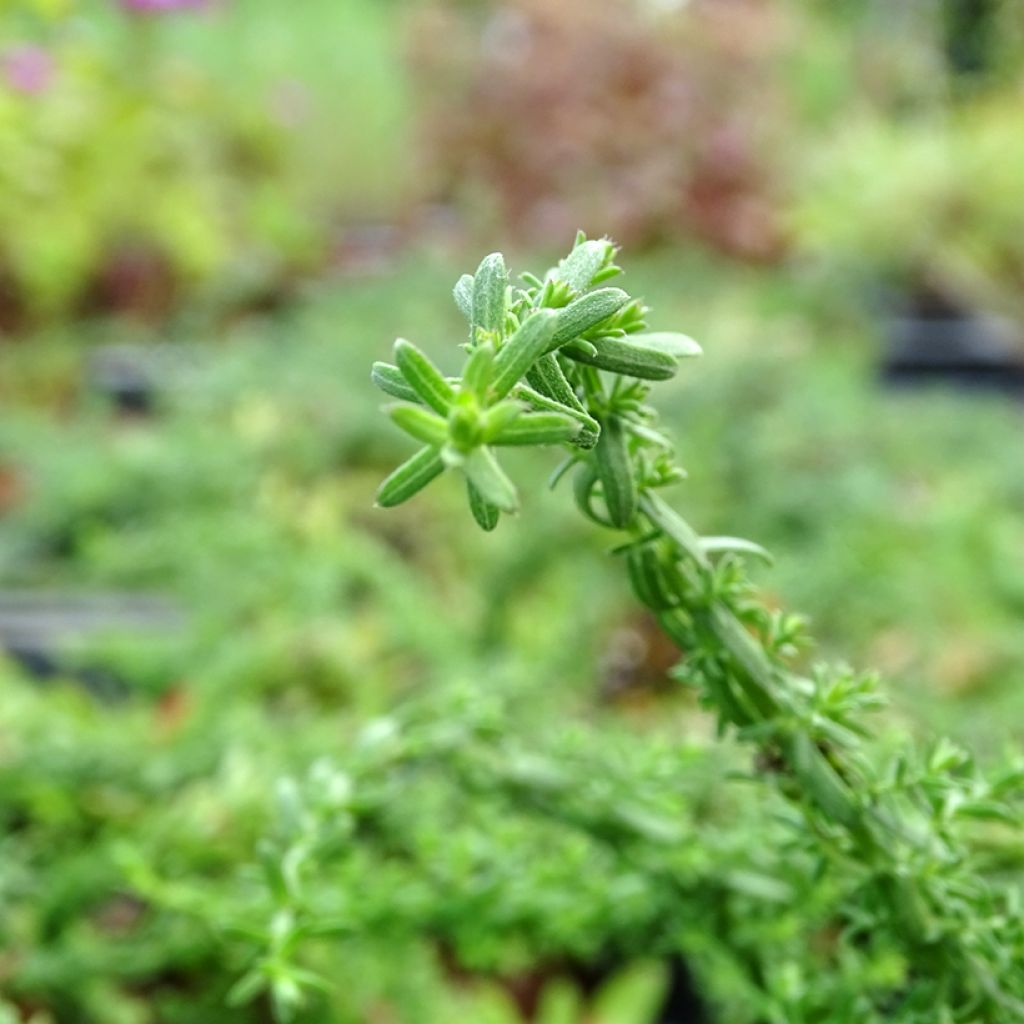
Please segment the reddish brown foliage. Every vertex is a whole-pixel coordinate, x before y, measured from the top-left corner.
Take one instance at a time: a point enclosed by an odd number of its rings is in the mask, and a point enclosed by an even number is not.
[[[420,88],[425,184],[432,197],[463,203],[484,198],[510,229],[532,242],[562,240],[578,227],[628,243],[653,243],[670,237],[696,236],[733,255],[758,261],[779,256],[783,242],[775,215],[779,142],[786,120],[780,70],[786,30],[777,5],[761,0],[695,0],[670,12],[626,0],[597,4],[582,0],[553,4],[540,0],[503,0],[479,23],[441,0],[414,23],[411,64]]]

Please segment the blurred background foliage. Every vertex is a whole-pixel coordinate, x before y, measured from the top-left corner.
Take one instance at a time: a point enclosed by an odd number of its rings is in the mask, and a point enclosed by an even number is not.
[[[989,757],[1023,737],[1024,468],[1020,404],[984,391],[883,389],[877,373],[896,312],[997,317],[1011,357],[1024,325],[1024,20],[1016,3],[574,0],[209,0],[6,0],[0,16],[0,621],[11,656],[0,667],[0,1018],[44,1024],[264,1021],[295,980],[255,957],[274,943],[276,863],[302,864],[301,900],[340,922],[308,952],[308,967],[337,982],[300,1011],[308,1021],[656,1021],[680,954],[720,1021],[826,1020],[824,1008],[901,969],[888,952],[822,979],[830,893],[787,860],[774,804],[725,779],[743,761],[714,745],[690,695],[668,676],[676,655],[637,610],[601,536],[581,531],[559,492],[486,538],[467,522],[462,494],[441,486],[387,516],[371,509],[375,483],[407,449],[377,414],[367,370],[399,334],[455,356],[464,328],[448,296],[454,279],[500,243],[517,268],[542,269],[580,227],[628,243],[630,285],[652,305],[654,328],[680,328],[700,339],[707,357],[663,390],[661,411],[691,476],[675,496],[703,531],[749,536],[774,551],[768,600],[809,612],[821,655],[882,671],[894,702],[882,727],[948,731]],[[116,607],[159,609],[145,625],[107,613],[70,627],[53,610],[112,598]],[[742,981],[753,948],[773,951],[760,996]],[[522,460],[514,470],[539,496],[544,468]]]

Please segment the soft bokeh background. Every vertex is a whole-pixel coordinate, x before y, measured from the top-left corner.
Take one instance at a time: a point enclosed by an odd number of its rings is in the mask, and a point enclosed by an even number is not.
[[[408,449],[377,413],[367,369],[403,334],[455,367],[463,331],[449,287],[485,253],[502,247],[514,270],[544,270],[581,229],[621,241],[629,287],[653,306],[652,325],[698,337],[706,357],[656,394],[690,476],[674,498],[702,531],[751,537],[774,551],[776,568],[759,572],[769,601],[808,612],[821,657],[879,669],[894,703],[879,728],[950,732],[989,757],[1024,738],[1024,18],[1019,4],[994,0],[563,0],[4,0],[0,9],[0,641],[10,656],[0,663],[0,1019],[47,1024],[261,1021],[292,996],[283,960],[265,959],[260,985],[236,986],[281,926],[253,868],[292,774],[331,794],[310,830],[351,811],[351,787],[394,831],[343,836],[355,860],[306,872],[331,914],[364,913],[309,956],[333,985],[296,1011],[305,1021],[517,1021],[533,1005],[544,1021],[654,1022],[671,975],[653,956],[687,949],[701,994],[728,1021],[757,1020],[718,955],[664,924],[668,896],[509,805],[490,806],[497,784],[453,773],[382,779],[357,752],[404,714],[453,725],[453,750],[498,733],[527,759],[544,755],[611,780],[595,799],[638,792],[672,819],[703,822],[709,840],[685,862],[694,879],[751,850],[735,795],[720,788],[733,753],[713,747],[693,696],[667,675],[675,657],[635,607],[605,538],[582,525],[534,455],[514,466],[527,498],[523,516],[481,536],[448,480],[388,515],[371,509],[375,484]],[[767,913],[750,943],[800,936],[794,908]],[[665,768],[666,750],[685,760],[685,784]]]

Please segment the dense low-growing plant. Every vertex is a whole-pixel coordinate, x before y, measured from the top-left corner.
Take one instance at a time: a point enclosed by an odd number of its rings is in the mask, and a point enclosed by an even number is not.
[[[518,493],[495,455],[504,446],[569,445],[554,482],[571,473],[575,502],[586,519],[621,534],[616,548],[638,597],[684,654],[677,676],[697,688],[722,733],[734,733],[753,748],[756,773],[789,801],[796,844],[818,873],[834,880],[838,891],[826,971],[885,950],[899,966],[888,980],[828,1008],[828,1020],[1024,1020],[1024,929],[1021,925],[1019,880],[1000,877],[1018,844],[1024,772],[1018,767],[984,777],[965,751],[941,741],[923,750],[907,747],[883,761],[871,745],[866,715],[881,704],[873,679],[844,669],[804,668],[798,655],[805,642],[801,621],[757,602],[742,561],[767,557],[757,545],[732,537],[701,537],[660,495],[682,475],[646,401],[651,382],[673,377],[680,359],[698,354],[697,344],[682,334],[646,331],[645,306],[608,282],[619,275],[612,243],[579,238],[571,253],[542,278],[527,273],[511,283],[501,254],[493,254],[457,283],[454,298],[470,324],[466,362],[458,378],[446,378],[412,342],[396,341],[395,364],[375,364],[374,381],[402,403],[388,408],[392,420],[423,446],[380,485],[378,504],[389,507],[405,501],[448,469],[464,476],[473,517],[487,531],[519,506]],[[806,1005],[799,1019],[826,1019],[823,1005]]]

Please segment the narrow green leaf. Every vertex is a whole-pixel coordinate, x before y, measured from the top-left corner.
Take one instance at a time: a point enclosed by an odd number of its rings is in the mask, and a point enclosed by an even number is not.
[[[523,406],[519,403],[511,400],[501,402],[487,410],[483,418],[482,434],[485,442],[489,443],[507,429],[509,425],[519,418],[524,411]]]
[[[668,380],[675,375],[678,365],[674,356],[656,349],[641,346],[626,338],[612,338],[605,337],[589,339],[593,349],[593,353],[577,345],[569,345],[560,350],[568,357],[578,362],[621,375],[650,380]]]
[[[710,563],[701,545],[701,537],[674,509],[658,496],[648,491],[641,498],[641,509],[651,522],[675,543],[677,547],[699,567],[703,569],[710,569]]]
[[[395,424],[416,439],[438,448],[448,441],[448,421],[419,406],[409,405],[396,405],[385,410]]]
[[[763,873],[738,869],[734,869],[724,876],[725,883],[736,891],[752,896],[760,902],[775,903],[781,905],[791,905],[795,894],[791,885],[781,879]]]
[[[454,390],[449,382],[425,354],[409,341],[400,338],[395,341],[394,351],[398,367],[408,383],[426,403],[442,415],[447,415],[455,396]]]
[[[665,435],[645,424],[634,420],[626,421],[625,427],[630,434],[667,451],[673,450],[673,445],[670,439]]]
[[[371,374],[371,380],[380,390],[393,397],[412,402],[421,402],[422,400],[415,390],[411,387],[398,367],[387,363],[378,361],[373,364]]]
[[[513,336],[506,341],[497,354],[494,363],[494,376],[490,387],[495,398],[503,398],[526,373],[537,359],[547,350],[556,324],[557,314],[548,310],[539,310],[527,318]]]
[[[696,341],[687,335],[675,332],[648,332],[629,335],[633,342],[644,347],[660,351],[679,359],[696,357],[702,355],[702,349]]]
[[[494,505],[484,499],[471,480],[467,479],[467,489],[470,507],[471,511],[476,522],[483,530],[490,532],[497,526],[500,516],[500,510]]]
[[[489,340],[476,346],[468,358],[463,371],[462,388],[471,392],[481,403],[485,402],[487,394],[493,375],[493,365],[495,354],[495,348]]]
[[[721,644],[729,651],[736,670],[736,680],[748,698],[758,709],[763,718],[769,718],[778,713],[780,702],[778,686],[772,666],[764,650],[732,612],[722,607],[713,607],[709,615],[710,624]]]
[[[270,985],[272,1010],[276,1018],[285,1024],[289,1024],[294,1018],[297,1011],[303,1004],[303,994],[300,984],[289,974],[278,971],[272,974]]]
[[[482,445],[466,455],[462,464],[463,470],[482,498],[502,511],[510,513],[518,510],[518,497],[514,485],[501,468],[490,449]]]
[[[601,433],[594,450],[598,477],[601,482],[609,518],[614,527],[623,528],[628,527],[635,517],[638,506],[638,496],[635,477],[628,450],[626,436],[619,418],[613,415],[603,419]]]
[[[573,477],[573,489],[574,499],[579,509],[587,518],[600,525],[612,528],[612,523],[594,507],[593,500],[594,487],[598,481],[598,475],[593,465],[588,462],[583,462]]]
[[[556,276],[574,291],[582,291],[590,287],[593,277],[605,263],[611,244],[605,240],[582,241],[557,265]]]
[[[567,343],[598,324],[616,312],[630,300],[627,293],[617,288],[604,288],[587,293],[558,311],[558,322],[549,349],[555,349]]]
[[[427,447],[422,449],[395,469],[380,485],[376,498],[376,504],[381,507],[394,507],[404,502],[426,486],[445,469],[439,449],[432,447]]]
[[[578,435],[582,427],[578,420],[557,413],[547,412],[538,412],[524,414],[497,433],[491,443],[501,446],[518,446],[549,445],[570,442]]]
[[[508,285],[508,274],[502,253],[492,253],[484,258],[473,277],[472,308],[472,327],[499,334],[503,331],[506,311],[506,293]]]
[[[651,582],[645,570],[639,549],[631,548],[626,551],[627,571],[634,594],[639,601],[650,609],[657,609],[659,605],[656,593],[651,586]]]
[[[955,812],[958,816],[990,821],[997,821],[1011,826],[1018,829],[1022,828],[1022,820],[1021,813],[1015,810],[1012,805],[1001,803],[996,800],[975,800],[957,807]]]
[[[660,531],[654,529],[633,537],[616,545],[609,549],[608,554],[615,556],[616,555],[625,554],[632,550],[638,550],[646,546],[659,539],[661,535]]]
[[[620,275],[622,271],[620,267],[614,264],[611,264],[599,270],[592,278],[591,285],[596,286],[604,282]]]
[[[613,812],[616,822],[630,833],[648,843],[676,847],[686,839],[686,829],[676,821],[659,814],[637,806],[618,805]]]
[[[754,542],[740,538],[724,536],[705,536],[700,538],[700,543],[705,554],[734,553],[749,555],[759,559],[769,565],[773,563],[772,555],[766,549]]]
[[[800,732],[794,735],[790,744],[790,759],[793,770],[804,787],[827,816],[850,827],[855,827],[859,820],[852,793],[807,733]]]
[[[472,324],[473,316],[473,301],[474,279],[471,274],[463,274],[459,279],[453,289],[453,294],[456,306],[470,324]]]
[[[585,413],[586,411],[566,377],[554,353],[547,353],[539,358],[527,372],[527,380],[536,391],[568,407]]]
[[[335,987],[334,983],[323,975],[293,964],[288,966],[291,975],[303,988],[328,993],[334,991]]]
[[[537,410],[555,412],[574,418],[581,424],[582,429],[573,442],[580,448],[589,449],[595,445],[600,432],[600,424],[587,413],[564,405],[534,390],[526,385],[518,384],[512,393],[516,398],[521,399]]]
[[[269,977],[261,966],[248,970],[228,991],[224,1000],[229,1007],[240,1007],[250,1002],[258,995],[267,989],[269,982]]]
[[[667,582],[664,570],[659,561],[656,551],[649,545],[640,545],[628,549],[626,553],[628,573],[637,597],[652,610],[661,611],[677,606],[679,599]]]

